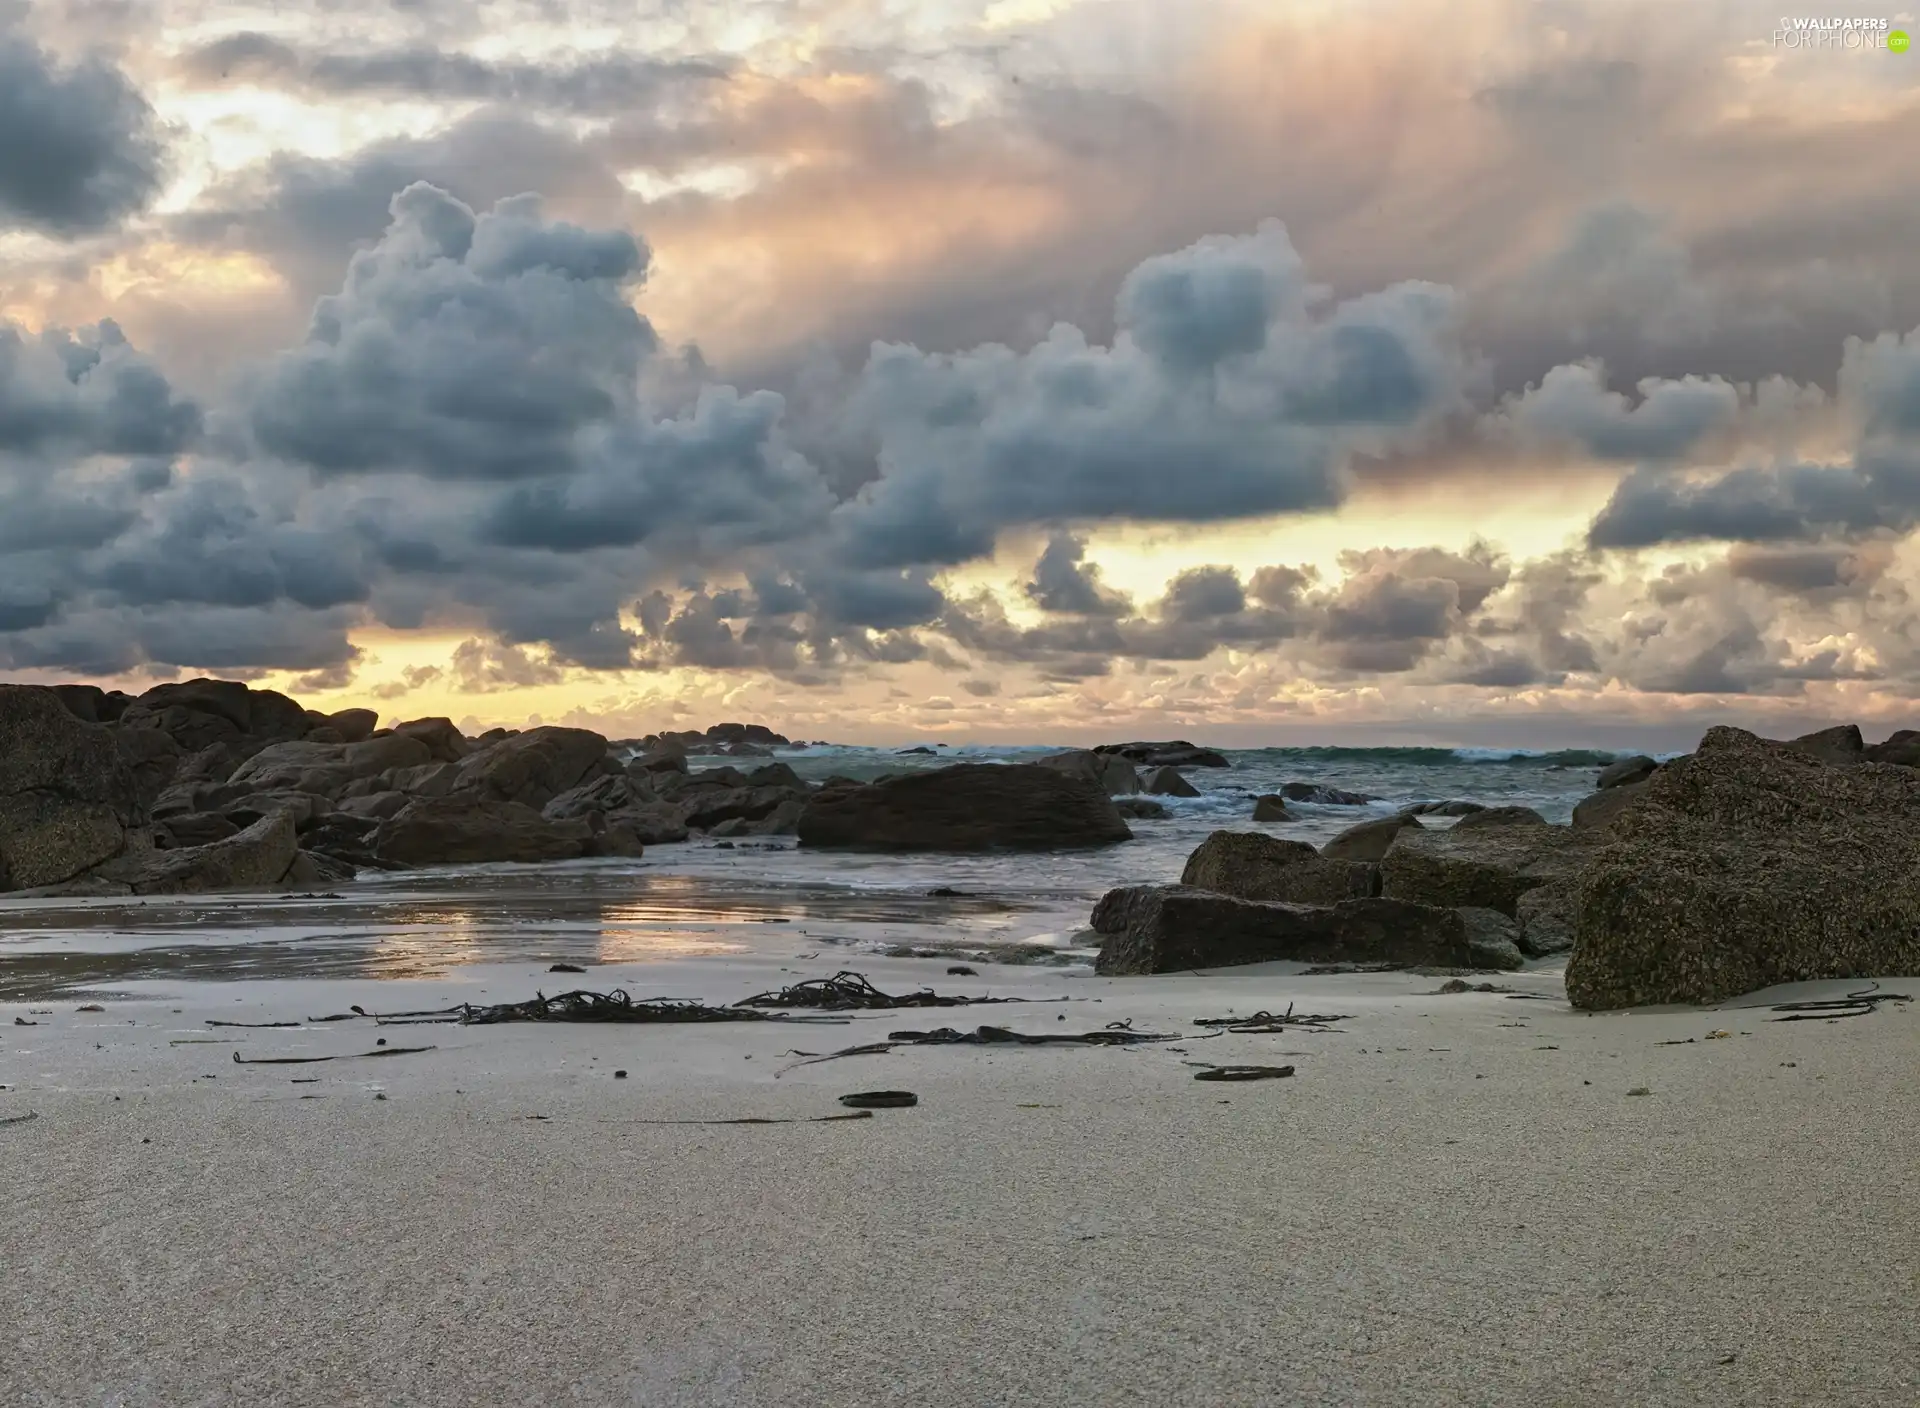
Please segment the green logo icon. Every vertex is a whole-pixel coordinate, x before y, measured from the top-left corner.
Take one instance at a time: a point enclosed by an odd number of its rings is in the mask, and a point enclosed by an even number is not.
[[[1908,51],[1911,41],[1907,32],[1903,30],[1893,30],[1888,33],[1886,41],[1887,48],[1893,53],[1904,53]]]

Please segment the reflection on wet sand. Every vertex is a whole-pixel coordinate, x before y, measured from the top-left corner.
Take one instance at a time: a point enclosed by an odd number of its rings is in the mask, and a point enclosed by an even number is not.
[[[783,934],[805,943],[1001,942],[1007,917],[1036,910],[1033,904],[993,899],[895,894],[821,885],[748,885],[704,876],[527,872],[442,876],[440,886],[363,884],[313,896],[218,896],[0,904],[0,1000],[23,1000],[150,980],[221,981],[296,978],[414,978],[438,976],[460,965],[505,962],[618,963],[747,952]]]

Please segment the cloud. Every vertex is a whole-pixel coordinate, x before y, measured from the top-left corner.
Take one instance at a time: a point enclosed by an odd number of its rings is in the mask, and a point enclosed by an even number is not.
[[[1619,461],[1672,460],[1683,456],[1712,431],[1730,425],[1740,408],[1738,389],[1720,378],[1690,377],[1679,380],[1645,378],[1637,385],[1638,404],[1622,393],[1607,390],[1603,366],[1592,362],[1555,367],[1537,384],[1508,399],[1493,429],[1509,428],[1525,439],[1573,444],[1596,458]]]
[[[1100,581],[1098,566],[1085,562],[1086,541],[1070,533],[1054,533],[1036,562],[1031,579],[1022,586],[1023,594],[1042,610],[1055,613],[1094,616],[1115,616],[1131,612],[1131,602],[1123,595],[1106,588]]]
[[[1467,369],[1452,336],[1454,303],[1447,289],[1407,283],[1338,304],[1319,317],[1309,316],[1297,255],[1278,222],[1266,222],[1251,237],[1208,239],[1142,264],[1125,282],[1118,308],[1119,332],[1111,348],[1091,344],[1081,330],[1061,324],[1028,353],[997,345],[942,357],[904,346],[876,346],[847,412],[876,442],[881,474],[836,514],[836,546],[859,565],[957,564],[988,555],[1002,529],[1053,522],[1114,520],[1209,522],[1331,507],[1343,497],[1342,475],[1351,456],[1411,443],[1459,404]]]
[[[10,226],[66,238],[105,229],[144,209],[158,192],[162,180],[164,151],[161,129],[149,104],[119,68],[96,56],[67,68],[22,33],[9,31],[6,14],[0,14],[0,159],[0,231]]]

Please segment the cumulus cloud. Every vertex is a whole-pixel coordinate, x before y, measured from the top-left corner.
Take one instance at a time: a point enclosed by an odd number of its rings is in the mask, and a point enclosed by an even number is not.
[[[64,68],[52,54],[9,26],[6,14],[0,13],[0,158],[0,229],[10,226],[64,237],[105,229],[146,207],[160,189],[164,151],[160,127],[148,102],[119,68],[98,56]]]
[[[1508,400],[1503,410],[1503,425],[1527,439],[1573,444],[1600,460],[1673,460],[1684,455],[1710,433],[1731,423],[1741,407],[1736,387],[1716,377],[1689,377],[1678,380],[1646,378],[1637,385],[1638,402],[1607,388],[1604,368],[1596,362],[1556,366],[1540,382]]]

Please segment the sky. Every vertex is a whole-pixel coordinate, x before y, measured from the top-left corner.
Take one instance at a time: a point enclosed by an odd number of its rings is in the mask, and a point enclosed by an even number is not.
[[[1713,721],[1779,733],[1856,720],[1873,736],[1920,723],[1920,193],[1920,57],[1885,36],[1920,24],[1902,9],[1824,9],[1818,32],[1751,0],[1261,0],[0,0],[0,677],[129,688],[206,673],[286,690],[310,705],[491,724],[573,723],[620,737],[744,718],[808,740],[1076,742],[1183,735],[1229,746],[1346,743],[1684,747]]]

